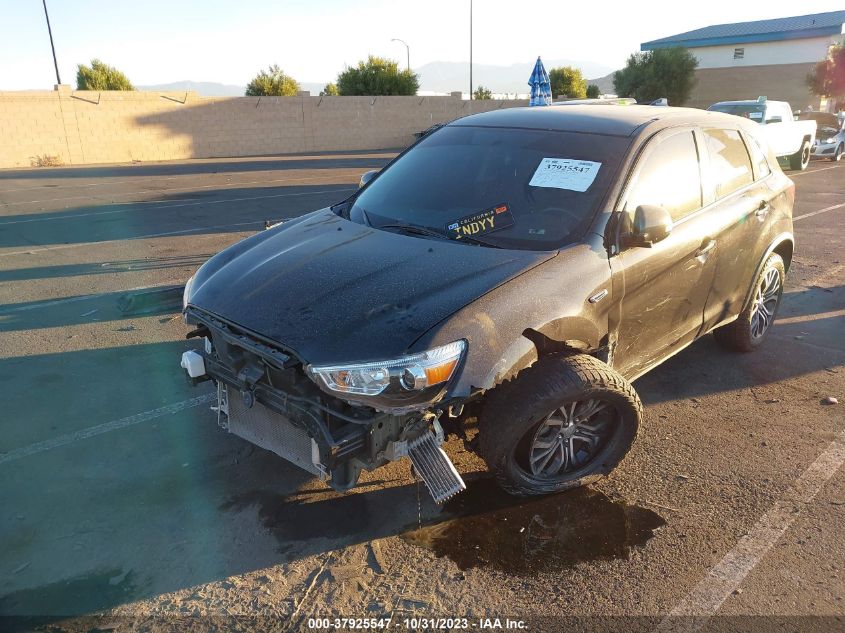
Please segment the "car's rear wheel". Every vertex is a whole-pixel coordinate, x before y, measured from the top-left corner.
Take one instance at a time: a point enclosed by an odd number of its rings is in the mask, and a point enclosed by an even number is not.
[[[789,165],[792,170],[798,170],[802,171],[806,169],[809,164],[811,155],[811,148],[809,140],[804,140],[798,152],[789,156]]]
[[[714,330],[714,337],[724,347],[733,351],[751,352],[761,345],[769,333],[777,313],[782,298],[785,270],[783,259],[776,253],[771,253],[755,281],[754,291],[750,302],[735,321]]]
[[[502,488],[512,494],[523,496],[553,493],[588,484],[611,471],[627,453],[635,438],[642,415],[642,404],[630,383],[599,360],[587,355],[552,355],[543,358],[519,374],[516,379],[495,389],[487,395],[479,422],[479,452],[493,472]]]
[[[842,157],[845,152],[845,144],[840,143],[837,147],[831,160],[835,162],[840,161]]]

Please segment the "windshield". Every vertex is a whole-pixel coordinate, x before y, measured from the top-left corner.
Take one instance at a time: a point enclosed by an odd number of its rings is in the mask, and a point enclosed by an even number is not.
[[[460,126],[447,126],[431,134],[391,165],[357,196],[349,212],[350,219],[377,227],[399,224],[412,224],[454,238],[508,248],[535,250],[552,250],[577,240],[583,235],[612,180],[629,143],[627,138],[556,131]]]
[[[708,108],[708,110],[726,113],[751,119],[757,122],[762,122],[765,112],[765,106],[761,104],[714,104]]]

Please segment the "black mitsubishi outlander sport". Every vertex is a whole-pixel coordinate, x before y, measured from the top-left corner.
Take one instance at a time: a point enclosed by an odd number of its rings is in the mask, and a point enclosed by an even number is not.
[[[508,109],[461,118],[426,135],[379,172],[365,173],[360,189],[346,201],[275,226],[231,246],[205,263],[186,286],[183,313],[204,345],[183,355],[182,363],[194,382],[212,380],[216,384],[218,420],[222,427],[297,464],[343,491],[355,485],[360,472],[408,456],[438,503],[461,491],[465,484],[442,448],[444,421],[479,420],[478,450],[505,490],[518,495],[545,494],[589,483],[614,468],[629,450],[644,414],[632,381],[709,332],[730,349],[749,353],[764,341],[776,315],[793,250],[792,215],[794,188],[750,121],[720,113],[669,107],[587,105]]]

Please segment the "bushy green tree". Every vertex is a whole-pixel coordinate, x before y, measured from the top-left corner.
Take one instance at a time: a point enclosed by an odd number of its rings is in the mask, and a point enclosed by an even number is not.
[[[814,94],[827,97],[839,97],[845,95],[845,42],[830,47],[827,58],[817,63],[807,77],[807,85]]]
[[[594,84],[588,84],[586,91],[586,97],[592,99],[598,98],[600,95],[600,89],[598,85]]]
[[[336,84],[332,83],[327,83],[322,91],[321,90],[320,96],[338,96],[339,94]]]
[[[345,96],[366,95],[370,96],[385,95],[415,95],[419,87],[419,80],[417,74],[409,70],[399,70],[397,62],[370,55],[366,61],[361,61],[354,67],[348,67],[338,75],[336,83],[340,95]]]
[[[278,65],[273,64],[269,67],[268,71],[261,70],[250,82],[246,87],[245,96],[296,96],[300,89],[299,83],[294,79],[283,72]]]
[[[577,99],[586,97],[587,84],[580,70],[573,67],[567,66],[555,68],[549,71],[552,95],[555,99],[565,96],[572,99]]]
[[[492,94],[491,90],[483,86],[479,85],[473,93],[473,98],[476,100],[488,100],[492,99]]]
[[[670,105],[677,106],[683,105],[688,99],[695,84],[695,72],[698,62],[694,55],[685,48],[673,47],[631,54],[624,69],[614,73],[614,88],[619,97],[633,97],[640,103],[646,103],[664,97],[668,99]]]
[[[135,89],[124,73],[98,59],[93,59],[90,66],[86,66],[82,64],[77,65],[77,90],[101,90],[106,91],[111,90],[130,91]]]

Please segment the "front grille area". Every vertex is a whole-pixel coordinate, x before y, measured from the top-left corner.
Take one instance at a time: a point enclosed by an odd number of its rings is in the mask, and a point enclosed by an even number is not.
[[[269,409],[257,401],[248,409],[239,392],[227,387],[229,414],[228,427],[230,432],[267,450],[271,451],[304,469],[316,475],[324,474],[321,469],[315,462],[315,458],[319,461],[316,445],[306,431],[293,425],[286,417]]]

